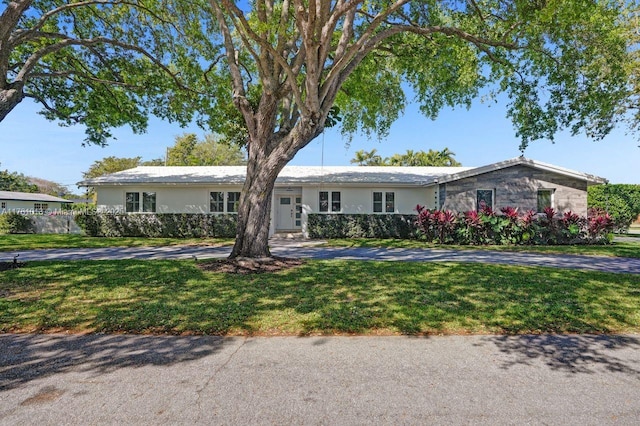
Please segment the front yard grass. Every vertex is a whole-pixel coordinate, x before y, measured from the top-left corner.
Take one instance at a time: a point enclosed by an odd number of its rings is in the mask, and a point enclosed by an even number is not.
[[[465,245],[432,244],[417,240],[391,239],[376,239],[357,238],[353,239],[337,239],[327,240],[325,246],[334,247],[356,247],[421,249],[425,248],[436,249],[469,250],[483,250],[524,252],[558,254],[591,255],[617,257],[640,258],[640,239],[636,242],[617,242],[607,245],[565,245],[543,246],[513,245],[489,245],[485,246]]]
[[[203,271],[195,261],[126,261],[29,262],[22,268],[0,272],[0,332],[80,332],[242,335],[405,334],[493,334],[560,333],[640,333],[640,275],[602,273],[544,268],[455,263],[369,262],[329,260],[308,261],[302,266],[285,271],[252,275],[230,275]]]
[[[0,236],[0,251],[30,250],[37,249],[78,248],[97,248],[120,247],[146,247],[180,245],[228,245],[233,244],[233,239],[207,238],[152,238],[130,237],[94,237],[71,234],[5,234]]]

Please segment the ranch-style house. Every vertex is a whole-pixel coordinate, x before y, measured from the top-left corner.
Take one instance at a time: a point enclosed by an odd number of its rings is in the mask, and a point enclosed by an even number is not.
[[[561,213],[569,210],[581,215],[587,215],[587,186],[607,183],[606,179],[521,157],[479,167],[366,167],[362,166],[322,167],[286,166],[278,176],[272,198],[270,234],[281,232],[302,232],[305,237],[308,214],[414,214],[417,204],[432,209],[459,211],[475,210],[486,204],[496,210],[506,206],[516,207],[524,212],[532,209],[540,213],[549,206]],[[244,166],[185,167],[156,167],[142,166],[108,175],[83,181],[78,185],[92,187],[96,190],[98,211],[136,214],[157,213],[185,213],[232,214],[236,212],[246,170]]]

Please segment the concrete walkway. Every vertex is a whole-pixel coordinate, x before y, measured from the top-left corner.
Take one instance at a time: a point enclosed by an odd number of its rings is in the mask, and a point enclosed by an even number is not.
[[[557,425],[637,425],[640,418],[640,336],[548,336],[354,337],[317,337],[237,338],[103,335],[72,336],[50,335],[0,335],[0,425],[199,425],[204,424],[227,425],[332,425],[395,424],[498,425],[534,424]]]
[[[276,256],[321,259],[367,260],[392,261],[439,262],[472,262],[515,265],[555,267],[560,268],[623,273],[640,274],[640,259],[597,256],[562,255],[518,252],[506,252],[475,250],[419,249],[351,248],[337,248],[309,246],[303,243],[289,243],[275,242],[271,248],[272,254]],[[55,249],[0,253],[0,261],[10,261],[17,253],[19,261],[52,260],[77,260],[156,259],[199,259],[222,258],[229,256],[231,247],[175,246],[164,247],[76,249]]]

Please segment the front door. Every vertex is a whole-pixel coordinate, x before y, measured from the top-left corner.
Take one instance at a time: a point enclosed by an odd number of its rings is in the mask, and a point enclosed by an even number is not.
[[[301,229],[301,215],[302,211],[301,204],[301,195],[288,195],[277,195],[276,231],[285,230],[297,230]]]

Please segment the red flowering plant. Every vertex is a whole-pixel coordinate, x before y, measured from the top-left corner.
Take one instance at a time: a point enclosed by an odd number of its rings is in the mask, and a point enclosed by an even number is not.
[[[559,222],[561,232],[563,239],[562,243],[574,244],[584,242],[584,234],[586,230],[586,220],[575,213],[571,211],[566,211],[563,215]]]
[[[432,211],[422,206],[419,205],[415,208],[418,214],[416,220],[416,225],[423,238],[430,242],[434,241],[436,239],[437,231],[436,233],[437,228],[436,223],[437,225],[438,216],[437,211]]]
[[[592,243],[610,243],[613,239],[613,233],[615,226],[615,224],[611,216],[607,212],[598,211],[588,218],[587,232],[589,239]]]
[[[441,243],[450,243],[454,242],[454,238],[457,222],[457,215],[451,211],[447,210],[448,211],[441,211],[437,212],[437,223],[436,221],[438,241]]]
[[[520,223],[518,209],[510,206],[500,208],[502,214],[501,223],[501,231],[500,236],[496,235],[501,243],[514,244],[520,242],[522,229]]]
[[[537,215],[534,210],[528,210],[525,214],[521,216],[519,222],[520,222],[521,232],[520,239],[522,243],[526,244],[530,244],[534,242],[536,237],[537,229],[537,220],[536,222]]]

